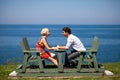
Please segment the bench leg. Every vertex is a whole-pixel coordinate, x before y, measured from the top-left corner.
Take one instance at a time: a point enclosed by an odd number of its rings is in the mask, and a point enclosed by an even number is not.
[[[82,53],[79,57],[77,69],[77,72],[80,72],[81,70],[82,61],[83,57],[83,55]]]
[[[59,73],[63,73],[64,72],[63,68],[62,57],[62,52],[59,52],[58,55],[58,62],[59,60],[58,67],[58,71]]]
[[[26,71],[26,69],[28,61],[28,55],[26,54],[24,54],[24,59],[22,68],[22,72],[25,73]]]
[[[97,73],[99,70],[98,69],[98,65],[96,60],[96,56],[94,52],[92,55],[93,55],[93,61],[94,67]]]
[[[39,68],[40,73],[44,73],[43,68],[43,64],[42,60],[39,55],[39,53],[37,53],[37,56]]]

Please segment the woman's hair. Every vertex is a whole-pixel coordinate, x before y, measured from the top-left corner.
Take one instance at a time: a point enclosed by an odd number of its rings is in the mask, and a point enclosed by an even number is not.
[[[49,29],[47,28],[43,28],[41,31],[41,35],[46,35],[49,31]]]
[[[61,30],[66,32],[70,34],[71,34],[71,29],[69,27],[65,27]]]

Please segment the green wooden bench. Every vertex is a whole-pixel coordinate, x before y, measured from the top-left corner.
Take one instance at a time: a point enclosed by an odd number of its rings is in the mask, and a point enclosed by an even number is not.
[[[39,50],[35,48],[30,48],[26,37],[23,37],[21,43],[21,47],[24,54],[24,59],[22,67],[22,72],[24,72],[25,73],[28,66],[31,66],[31,62],[33,66],[36,61],[37,61],[39,66],[39,70],[42,74],[44,72],[43,67],[44,69],[44,61],[45,60],[41,59],[40,54],[40,50]],[[34,57],[33,53],[37,53],[36,54]]]
[[[30,48],[28,44],[27,38],[25,37],[23,38],[22,39],[21,44],[22,50],[24,54],[24,60],[22,66],[20,65],[16,70],[16,76],[21,77],[46,77],[44,78],[49,77],[67,77],[84,76],[97,76],[104,75],[104,71],[105,71],[104,67],[99,67],[97,62],[96,59],[96,55],[98,50],[99,44],[99,42],[98,37],[94,37],[93,43],[91,48],[87,48],[87,50],[85,51],[80,52],[80,56],[77,58],[78,62],[77,68],[73,68],[73,67],[66,68],[63,66],[62,59],[62,54],[64,54],[65,50],[55,50],[58,54],[58,64],[59,62],[58,68],[54,67],[52,63],[52,65],[46,64],[44,66],[44,59],[42,59],[40,58],[40,54],[39,50],[38,50],[35,48]],[[35,69],[29,67],[31,64],[36,65],[36,64],[33,63],[37,62],[37,67],[38,68],[33,68]],[[33,54],[34,53],[37,55],[33,56]],[[85,66],[87,65],[88,67]]]
[[[91,48],[86,48],[86,51],[80,52],[80,55],[78,59],[77,57],[78,61],[77,72],[81,72],[82,66],[83,64],[88,66],[89,69],[93,69],[92,68],[97,72],[99,72],[98,64],[96,59],[96,55],[98,51],[99,44],[99,40],[98,37],[95,36],[93,41],[92,46]],[[88,53],[88,54],[87,55],[87,53]]]
[[[98,49],[99,45],[99,41],[98,37],[95,36],[93,40],[93,42],[91,48],[86,48],[86,51],[82,51],[80,52],[80,56],[77,58],[78,62],[77,68],[77,72],[81,72],[81,71],[84,67],[81,66],[86,65],[88,66],[87,69],[89,69],[91,71],[90,69],[94,69],[97,73],[98,72],[100,71],[98,65],[96,58],[96,56]],[[24,54],[24,59],[22,67],[22,72],[26,72],[27,67],[31,65],[31,62],[33,66],[35,62],[38,62],[39,70],[41,73],[45,71],[45,64],[44,59],[41,59],[40,54],[40,50],[39,50],[35,48],[30,48],[26,37],[24,37],[23,39],[22,37],[21,46],[22,50]],[[58,68],[58,72],[64,72],[63,69],[63,65],[61,61],[62,61],[62,52],[65,52],[63,51],[55,51],[57,52],[61,52],[59,53],[58,54],[59,64]],[[52,69],[53,66],[54,69],[54,66],[46,65],[48,68],[48,69]],[[36,53],[36,56],[31,55],[34,53]],[[50,66],[51,68],[49,68]]]

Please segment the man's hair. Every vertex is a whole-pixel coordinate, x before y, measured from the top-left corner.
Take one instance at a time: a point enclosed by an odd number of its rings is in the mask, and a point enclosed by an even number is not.
[[[67,32],[70,34],[71,34],[71,29],[69,27],[65,27],[61,30]]]

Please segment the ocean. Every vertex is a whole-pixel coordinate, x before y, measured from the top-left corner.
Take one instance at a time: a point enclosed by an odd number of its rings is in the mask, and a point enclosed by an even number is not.
[[[27,37],[29,44],[31,48],[35,48],[37,40],[39,39],[41,35],[40,34],[41,29],[45,27],[50,29],[50,35],[47,39],[48,42],[50,46],[63,45],[67,44],[66,43],[66,38],[62,35],[62,31],[61,31],[63,27],[68,26],[71,28],[73,34],[80,38],[80,39],[83,43],[85,47],[91,47],[94,36],[96,36],[99,38],[100,42],[100,44],[98,52],[96,56],[97,56],[97,60],[99,63],[116,62],[120,61],[120,25],[2,25],[1,23],[0,28],[0,64],[6,64],[11,62],[15,62],[22,63],[23,59],[23,54],[22,50],[20,46],[20,42],[22,38],[23,37]],[[64,54],[63,56],[63,61],[64,59]],[[56,52],[55,54],[57,54]]]

